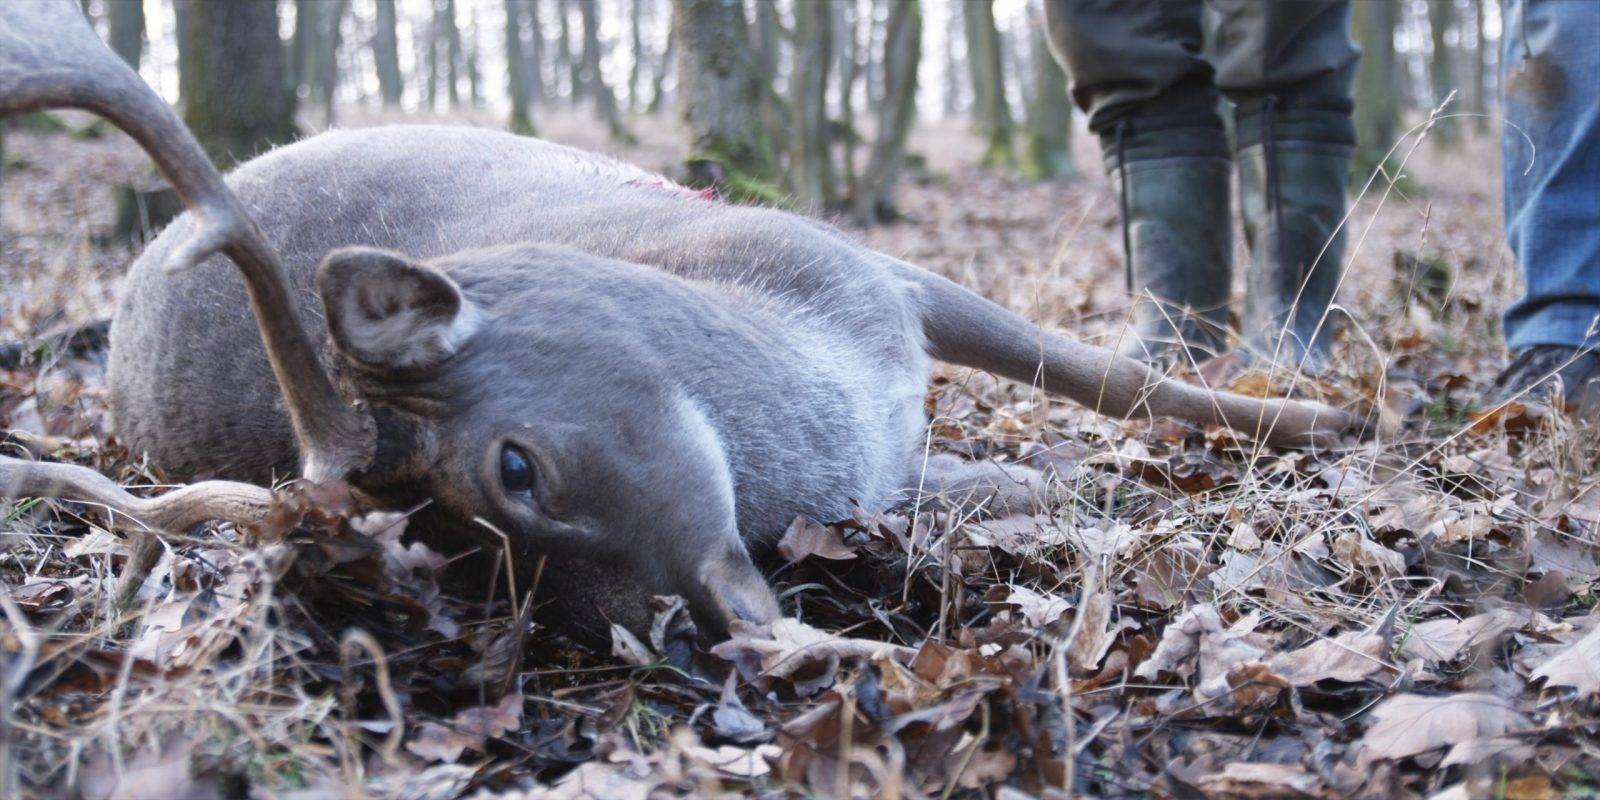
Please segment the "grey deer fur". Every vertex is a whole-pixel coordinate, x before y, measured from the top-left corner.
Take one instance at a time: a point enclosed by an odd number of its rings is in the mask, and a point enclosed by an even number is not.
[[[322,371],[359,412],[371,449],[352,458],[342,476],[378,508],[425,506],[412,525],[439,543],[498,547],[506,534],[524,566],[547,556],[543,578],[564,625],[602,635],[610,622],[647,629],[651,595],[682,594],[703,630],[717,636],[734,619],[771,620],[779,609],[755,563],[797,515],[827,522],[892,502],[923,465],[924,395],[935,358],[1041,385],[1118,418],[1166,416],[1233,427],[1284,445],[1322,444],[1348,431],[1352,417],[1326,405],[1216,393],[1164,378],[1136,362],[1043,330],[941,277],[861,246],[831,227],[786,212],[718,203],[619,162],[538,140],[478,129],[418,126],[327,133],[271,152],[240,167],[226,182],[281,260],[292,305],[275,313],[304,321]],[[245,283],[220,255],[183,271],[165,268],[195,232],[191,213],[175,221],[132,266],[111,331],[110,391],[114,420],[125,442],[177,478],[211,477],[262,484],[307,472],[305,437],[283,408],[281,358],[267,356]],[[514,496],[501,481],[500,460],[507,443],[530,455],[537,478],[530,496]],[[0,495],[8,475],[21,467],[0,462]]]

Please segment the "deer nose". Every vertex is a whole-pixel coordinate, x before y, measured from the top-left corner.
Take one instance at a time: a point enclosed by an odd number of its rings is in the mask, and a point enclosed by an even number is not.
[[[691,596],[702,599],[696,611],[711,638],[723,638],[735,620],[758,624],[774,621],[782,616],[777,601],[765,579],[750,559],[740,543],[708,556],[697,571],[698,585]]]

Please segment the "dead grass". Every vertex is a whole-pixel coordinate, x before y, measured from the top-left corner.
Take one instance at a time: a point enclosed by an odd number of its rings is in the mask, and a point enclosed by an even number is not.
[[[1422,145],[1406,168],[1423,193],[1364,196],[1352,217],[1346,325],[1335,370],[1302,390],[1359,409],[1381,409],[1399,425],[1376,440],[1316,454],[1275,452],[1212,430],[1111,423],[1021,386],[951,369],[931,387],[932,450],[1039,469],[1050,481],[1028,506],[999,513],[929,497],[894,512],[792,531],[776,582],[792,621],[745,631],[706,654],[684,639],[681,608],[666,603],[650,641],[619,637],[613,653],[587,653],[527,622],[525,594],[454,598],[438,590],[438,557],[402,542],[403,519],[351,516],[336,491],[294,495],[261,531],[207,530],[163,542],[152,573],[128,604],[115,595],[134,543],[105,533],[95,510],[26,502],[0,504],[0,713],[0,796],[449,796],[642,797],[780,794],[904,797],[1093,795],[1554,797],[1595,794],[1600,629],[1593,608],[1600,508],[1593,426],[1520,406],[1474,421],[1469,400],[1501,363],[1497,315],[1517,289],[1501,240],[1493,143],[1481,138],[1452,153]],[[979,147],[955,126],[918,135],[931,168],[901,190],[908,223],[858,232],[870,245],[940,271],[1031,317],[1093,339],[1115,336],[1126,310],[1114,206],[1089,141],[1078,140],[1082,182],[1030,185],[972,167]],[[110,313],[120,255],[87,245],[106,220],[100,181],[138,173],[138,154],[121,142],[15,136],[6,143],[25,163],[6,174],[0,334],[17,335],[48,319],[79,320]],[[109,435],[96,368],[67,361],[42,371],[0,373],[0,424],[56,437],[52,451],[136,484],[150,480]],[[645,144],[619,154],[658,169],[675,158],[674,131],[638,124]],[[1284,387],[1224,363],[1195,378],[1260,392]],[[592,146],[586,120],[559,116],[547,124],[552,137]]]

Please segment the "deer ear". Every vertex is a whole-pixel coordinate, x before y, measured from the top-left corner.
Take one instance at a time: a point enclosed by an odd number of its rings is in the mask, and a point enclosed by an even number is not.
[[[451,357],[471,336],[476,327],[477,311],[448,276],[432,267],[412,262],[393,252],[371,248],[354,247],[337,250],[327,256],[318,268],[317,283],[330,333],[337,350],[362,367],[380,371],[408,371],[436,366]]]

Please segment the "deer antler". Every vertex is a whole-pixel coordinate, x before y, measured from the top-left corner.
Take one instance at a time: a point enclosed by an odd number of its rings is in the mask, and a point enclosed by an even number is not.
[[[129,527],[119,514],[146,528],[174,534],[186,533],[202,522],[220,520],[242,525],[258,522],[268,511],[272,497],[271,490],[249,484],[224,481],[207,481],[185,486],[156,498],[139,498],[127,492],[111,480],[88,468],[69,464],[34,462],[0,456],[0,485],[5,491],[0,500],[22,497],[50,497],[101,506],[111,512],[111,527]]]
[[[78,107],[104,116],[138,141],[176,190],[195,219],[194,234],[175,250],[165,268],[175,270],[193,267],[217,252],[226,254],[240,269],[268,359],[283,395],[299,447],[302,476],[317,482],[342,477],[366,466],[372,457],[374,436],[371,416],[342,400],[319,361],[294,304],[284,269],[242,206],[178,116],[125,63],[102,44],[73,0],[6,0],[0,4],[0,116],[54,107]]]

